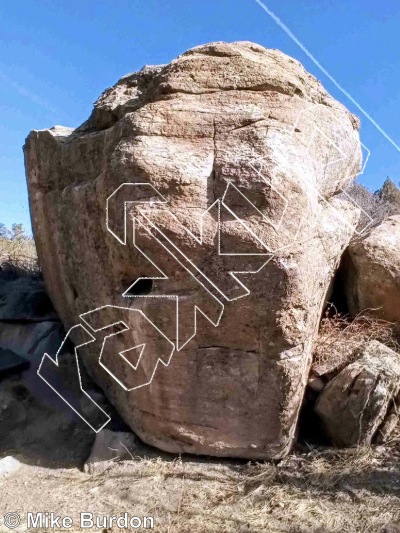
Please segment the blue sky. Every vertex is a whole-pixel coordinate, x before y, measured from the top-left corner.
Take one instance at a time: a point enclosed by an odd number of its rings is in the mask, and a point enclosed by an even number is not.
[[[330,93],[341,101],[362,119],[362,141],[371,150],[371,157],[361,182],[376,190],[388,175],[398,184],[400,177],[400,153],[325,76],[307,56],[254,0],[67,0],[14,0],[0,3],[0,221],[10,226],[12,222],[21,222],[29,229],[29,213],[22,152],[24,140],[30,130],[47,128],[57,124],[76,127],[89,116],[94,101],[104,89],[114,84],[122,75],[139,69],[145,64],[166,63],[190,47],[212,41],[250,40],[270,48],[277,48],[301,61],[307,69],[319,78]],[[400,3],[396,0],[274,0],[265,0],[264,4],[279,17],[337,81],[380,126],[396,144],[400,146],[400,30]]]

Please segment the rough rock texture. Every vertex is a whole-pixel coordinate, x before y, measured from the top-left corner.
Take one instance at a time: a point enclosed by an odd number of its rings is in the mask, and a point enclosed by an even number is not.
[[[359,172],[361,156],[357,119],[329,95],[301,64],[280,52],[246,42],[220,43],[195,47],[164,67],[149,67],[125,77],[100,97],[89,120],[76,130],[60,127],[31,133],[26,141],[25,153],[33,226],[40,260],[49,293],[67,329],[78,322],[80,314],[108,304],[140,309],[178,347],[168,367],[159,364],[151,384],[128,392],[111,377],[111,371],[128,390],[138,386],[137,376],[150,378],[161,345],[155,332],[143,315],[107,308],[107,324],[123,319],[130,332],[114,336],[114,350],[101,356],[106,369],[98,364],[101,339],[81,349],[87,367],[132,429],[146,442],[168,451],[254,458],[282,457],[294,442],[298,414],[307,380],[312,346],[326,292],[341,253],[348,242],[358,214],[351,204],[332,197]],[[148,204],[129,204],[129,215],[135,218],[136,244],[146,255],[133,245],[130,223],[125,246],[107,231],[105,216],[106,199],[123,183],[150,184],[157,190],[143,199]],[[117,353],[145,342],[146,352],[134,372]],[[114,232],[123,241],[123,196],[107,210]],[[263,259],[246,256],[218,256],[218,209],[213,203],[225,194],[225,206],[221,206],[221,253],[266,253]],[[268,264],[257,274],[238,275],[250,292],[248,296],[228,271],[255,271],[268,259]],[[194,331],[194,304],[216,324],[222,308],[222,316],[217,327],[198,313],[196,336],[186,344]],[[151,282],[141,280],[129,294],[141,297],[128,299],[121,296],[134,282],[146,276],[159,276]],[[167,295],[179,297],[179,334],[176,330],[176,298],[155,298]],[[201,245],[188,231],[200,237],[201,219],[204,223]],[[191,260],[190,264],[172,247],[171,242]],[[159,191],[168,204],[156,204]],[[169,279],[161,279],[156,263]],[[173,256],[175,252],[183,262],[182,267]]]
[[[110,462],[113,461],[133,458],[138,447],[136,438],[132,433],[124,432],[116,432],[105,429],[97,433],[89,456],[86,460],[84,466],[84,471],[92,474],[95,473],[97,474],[110,466]]]
[[[389,409],[388,413],[381,425],[376,436],[375,440],[377,444],[389,444],[391,440],[393,435],[396,437],[396,432],[398,436],[399,425],[400,421],[398,410],[398,404]]]
[[[363,310],[368,309],[381,318],[391,321],[400,321],[400,238],[400,215],[394,215],[375,228],[367,237],[350,245],[344,261],[343,270],[345,280],[344,285],[350,312],[355,315]]]
[[[340,372],[335,378],[330,381],[318,398],[315,409],[322,421],[326,430],[335,444],[340,446],[369,445],[388,411],[389,404],[397,394],[400,388],[400,355],[377,341],[369,341],[359,351],[359,358]]]

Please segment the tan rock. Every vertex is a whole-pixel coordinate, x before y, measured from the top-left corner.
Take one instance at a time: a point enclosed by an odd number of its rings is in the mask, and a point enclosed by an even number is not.
[[[356,314],[366,309],[370,309],[376,316],[394,322],[400,320],[400,215],[393,215],[378,226],[364,239],[351,244],[346,255],[343,269],[345,276],[345,291],[351,313]]]
[[[399,416],[397,412],[390,412],[386,417],[381,426],[376,436],[376,440],[377,444],[386,444],[390,443],[390,440],[393,434],[398,429],[400,420],[399,421]]]
[[[83,468],[85,472],[92,474],[94,473],[98,474],[110,466],[110,462],[119,461],[126,459],[133,459],[138,446],[135,437],[132,433],[122,432],[117,432],[105,429],[97,433],[89,456],[86,460]]]
[[[55,306],[67,329],[78,322],[80,314],[107,305],[137,308],[144,314],[109,307],[90,315],[93,329],[122,319],[131,330],[115,337],[114,351],[102,355],[103,367],[98,364],[101,339],[81,349],[88,369],[132,429],[146,442],[168,451],[264,459],[285,455],[294,442],[297,418],[307,380],[313,342],[325,296],[339,258],[352,233],[357,214],[352,205],[331,197],[359,171],[361,155],[357,119],[328,95],[319,83],[297,62],[278,51],[245,42],[235,43],[213,43],[192,49],[164,67],[151,67],[125,77],[100,97],[89,120],[75,131],[59,127],[44,131],[33,131],[26,141],[25,154],[34,231],[44,277]],[[123,183],[150,184],[155,192],[141,197],[148,204],[129,204],[129,215],[136,218],[134,247],[129,223],[126,246],[108,233],[105,221],[106,200]],[[108,214],[114,233],[124,242],[123,202],[134,199],[131,193],[149,193],[148,187],[124,187],[110,200]],[[154,365],[162,347],[164,364],[168,363],[168,344],[147,318],[173,343],[185,347],[174,353],[169,366],[159,365],[151,382]],[[132,372],[117,353],[146,343],[147,355],[138,361],[138,348],[130,354],[139,371]],[[268,260],[268,264],[257,274],[238,275],[250,294],[228,273],[232,271],[256,271]],[[198,313],[196,336],[186,344],[194,332],[194,304],[201,308],[210,320]],[[173,294],[179,298],[179,334],[176,330],[176,299],[159,297]],[[218,255],[218,238],[223,254],[267,254],[263,257]],[[137,294],[133,300],[120,296],[136,281],[129,294]],[[222,199],[220,229],[215,201]],[[198,243],[188,230],[198,237],[203,222],[202,243]],[[139,378],[152,384],[138,388]],[[157,204],[162,194],[168,204]],[[159,277],[152,281],[140,279],[147,276]],[[169,279],[162,278],[156,264]]]
[[[315,410],[323,422],[325,428],[335,444],[339,446],[350,446],[370,444],[386,414],[391,401],[397,394],[400,388],[400,355],[377,341],[369,341],[359,351],[359,358],[340,372],[336,377],[329,382],[317,400]]]

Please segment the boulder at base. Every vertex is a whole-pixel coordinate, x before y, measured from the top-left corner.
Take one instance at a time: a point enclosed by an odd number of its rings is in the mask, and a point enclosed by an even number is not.
[[[89,120],[75,130],[59,126],[30,134],[24,147],[34,232],[43,273],[51,298],[67,330],[78,322],[80,314],[112,304],[129,310],[108,307],[90,314],[97,341],[82,347],[80,353],[89,371],[130,427],[147,443],[168,451],[261,459],[284,456],[295,440],[297,420],[309,371],[313,343],[327,289],[342,252],[348,243],[359,214],[353,205],[335,196],[360,170],[359,121],[339,103],[298,62],[280,52],[247,42],[217,42],[193,48],[165,66],[150,67],[126,76],[100,97]],[[122,320],[130,330],[114,337],[98,362],[104,331],[99,328]],[[170,345],[177,347],[170,361]],[[234,277],[229,272],[248,272]]]
[[[343,271],[345,278],[344,285],[350,312],[355,315],[367,309],[382,319],[394,322],[400,321],[400,215],[393,215],[371,231],[365,239],[358,240],[350,245],[344,259]]]
[[[340,372],[324,389],[318,399],[315,409],[322,421],[327,432],[335,444],[339,446],[369,445],[387,413],[390,403],[397,394],[400,388],[400,355],[378,341],[369,341],[359,350],[358,359]]]
[[[42,281],[26,277],[22,277],[17,279],[9,281],[2,281],[0,284],[0,320],[14,322],[22,321],[31,322],[39,322],[51,320],[58,320],[57,315],[47,294]]]

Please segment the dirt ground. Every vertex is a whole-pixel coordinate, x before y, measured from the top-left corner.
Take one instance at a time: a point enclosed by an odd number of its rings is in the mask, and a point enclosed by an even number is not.
[[[87,531],[79,527],[79,513],[90,512],[96,515],[121,516],[125,511],[131,516],[154,516],[154,531],[162,533],[245,532],[351,533],[358,532],[400,533],[400,447],[397,443],[387,447],[341,451],[305,446],[277,464],[231,461],[200,457],[181,457],[164,454],[140,444],[130,451],[131,459],[122,461],[117,454],[114,460],[102,465],[91,474],[83,472],[83,465],[90,452],[94,438],[94,433],[59,401],[47,395],[44,400],[32,394],[23,379],[14,376],[0,380],[0,459],[11,455],[20,461],[21,468],[6,476],[0,474],[0,531],[12,531],[4,525],[2,518],[5,513],[17,512],[22,515],[21,525],[13,531],[53,531],[49,528],[28,529],[25,516],[29,512],[49,512],[73,518],[74,526],[66,531]],[[124,530],[114,526],[91,530],[116,532]],[[144,530],[131,528],[124,531]]]

